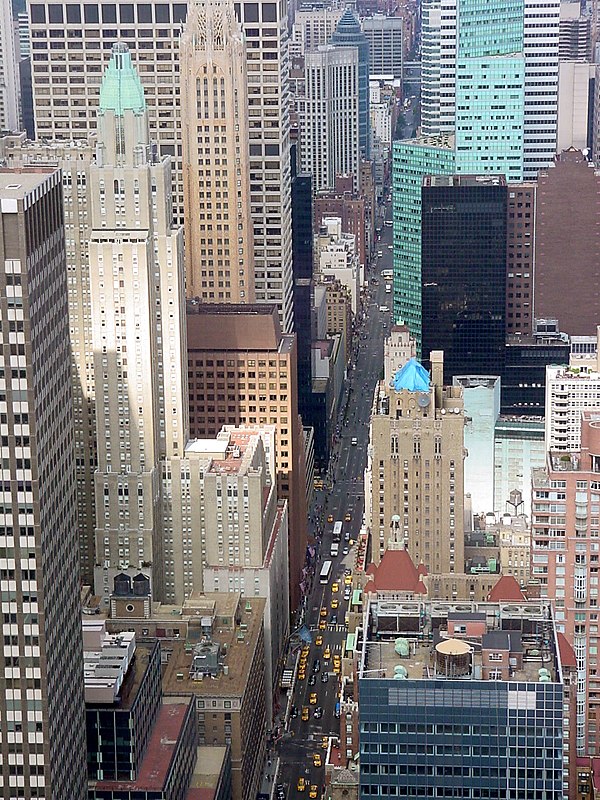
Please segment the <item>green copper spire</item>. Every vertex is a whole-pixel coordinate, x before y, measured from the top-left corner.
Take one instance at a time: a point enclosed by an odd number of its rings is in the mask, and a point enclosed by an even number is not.
[[[138,74],[131,61],[131,56],[125,43],[118,42],[113,45],[112,56],[104,75],[100,91],[99,106],[99,113],[102,114],[107,111],[114,111],[116,115],[123,116],[125,110],[130,110],[139,113],[143,112],[146,107],[143,88]]]

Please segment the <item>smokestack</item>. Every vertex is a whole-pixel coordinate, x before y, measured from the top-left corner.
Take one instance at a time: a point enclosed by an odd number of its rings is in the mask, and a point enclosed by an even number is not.
[[[442,407],[442,394],[444,378],[443,359],[443,350],[435,350],[430,352],[431,374],[431,379],[434,386],[435,398],[435,404],[437,410]]]

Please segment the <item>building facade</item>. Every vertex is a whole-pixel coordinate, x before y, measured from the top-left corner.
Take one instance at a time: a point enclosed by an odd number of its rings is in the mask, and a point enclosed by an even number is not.
[[[188,429],[186,396],[187,372],[183,364],[185,349],[183,267],[183,231],[172,226],[170,157],[155,157],[150,147],[144,92],[126,45],[117,44],[101,87],[98,115],[98,149],[95,163],[89,168],[91,201],[89,259],[97,268],[90,271],[91,306],[98,463],[95,475],[96,522],[96,592],[107,600],[115,574],[143,568],[151,573],[153,596],[166,599],[173,591],[172,576],[164,571],[164,540],[170,538],[162,522],[162,459],[183,454]]]
[[[460,374],[502,374],[505,334],[507,186],[503,176],[455,176],[425,176],[422,187],[421,271],[422,291],[422,346],[425,353],[437,350],[444,350],[445,384],[451,383],[453,376]]]
[[[353,175],[354,190],[358,188],[360,151],[359,62],[358,48],[324,45],[305,55],[305,83],[306,97],[301,101],[300,122],[301,170],[312,175],[314,191],[334,189],[336,175]]]
[[[362,21],[362,28],[369,45],[369,67],[370,75],[386,75],[401,80],[403,76],[403,43],[405,20],[401,17],[376,14],[371,17],[365,17]]]
[[[60,172],[52,168],[0,170],[0,318],[4,334],[0,350],[0,407],[2,411],[2,505],[0,511],[0,549],[3,565],[0,586],[7,605],[4,619],[3,686],[0,714],[2,730],[0,780],[5,797],[71,797],[78,800],[86,798],[85,723],[83,684],[83,655],[80,619],[77,518],[64,223]]]
[[[2,4],[0,11],[0,130],[14,132],[20,130],[21,119],[20,110],[18,55],[16,51],[16,45],[12,3],[7,2]]]
[[[431,353],[432,377],[414,357],[395,374],[391,386],[378,385],[375,390],[365,482],[365,496],[371,497],[371,508],[366,510],[366,518],[371,534],[373,562],[379,563],[391,531],[402,541],[415,564],[423,563],[429,573],[462,573],[464,568],[463,504],[464,500],[464,416],[462,392],[458,387],[443,387],[443,353]]]
[[[535,259],[535,224],[537,182],[508,184],[507,218],[506,307],[505,317],[507,334],[528,334],[531,330],[533,319],[533,283]]]
[[[186,294],[206,302],[254,302],[253,230],[250,205],[249,136],[247,57],[242,28],[235,15],[233,0],[198,2],[190,3],[186,23],[180,39],[181,130],[185,223]]]

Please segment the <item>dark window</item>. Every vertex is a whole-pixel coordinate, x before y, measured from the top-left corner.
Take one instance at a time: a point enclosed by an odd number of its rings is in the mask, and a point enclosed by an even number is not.
[[[84,4],[84,18],[86,23],[91,24],[98,24],[99,20],[98,5]]]
[[[120,18],[121,23],[134,23],[134,9],[133,4],[124,4],[119,6]]]
[[[113,4],[102,4],[102,13],[103,23],[116,23],[116,6]]]
[[[259,18],[258,3],[244,3],[244,23],[253,22],[258,22]]]
[[[186,4],[177,3],[173,5],[173,22],[177,23],[186,21],[187,8]]]
[[[76,24],[81,24],[81,9],[79,5],[67,5],[66,8],[67,23]]]
[[[49,14],[49,23],[63,23],[63,9],[62,5],[56,4],[49,4],[48,8]]]
[[[170,23],[170,13],[169,5],[160,3],[155,6],[155,15],[157,23]]]
[[[46,23],[45,9],[44,5],[31,5],[31,17],[32,23]]]
[[[150,4],[137,4],[138,23],[152,23],[152,9]]]
[[[263,22],[277,22],[277,10],[276,3],[262,3],[262,12]]]
[[[235,3],[234,6],[234,11],[237,21],[240,22],[242,21],[241,18],[240,3]]]
[[[279,154],[279,145],[271,144],[266,144],[265,147],[265,155],[270,156],[278,156]]]
[[[250,155],[253,156],[261,156],[262,154],[262,145],[258,144],[250,144]]]

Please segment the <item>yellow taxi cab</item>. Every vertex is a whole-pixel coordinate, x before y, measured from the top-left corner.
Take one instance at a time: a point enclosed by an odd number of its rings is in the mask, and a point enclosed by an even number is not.
[[[302,709],[301,718],[302,721],[308,721],[310,717],[310,712],[308,707],[304,706]]]
[[[325,619],[322,619],[319,624],[319,630],[326,630],[327,626],[327,623]]]
[[[344,623],[345,627],[348,627],[349,625],[349,614],[347,613],[345,614]]]
[[[322,635],[318,635],[315,640],[315,645],[318,646],[322,646],[323,642],[323,637]]]
[[[317,701],[317,694],[315,693],[311,693],[309,699],[309,703],[312,705],[316,705]]]
[[[332,514],[329,514],[327,518],[327,522],[331,524],[334,520],[334,518]]]
[[[325,660],[329,660],[331,656],[330,646],[327,646],[323,654],[323,659]]]
[[[305,779],[302,776],[298,778],[297,785],[297,791],[302,792],[304,791],[306,787],[306,783]]]
[[[316,767],[321,767],[322,765],[322,761],[321,754],[316,752],[313,756],[313,765]]]
[[[309,794],[309,798],[312,800],[316,800],[316,799],[318,795],[318,788],[316,784],[312,784],[311,786],[310,784]]]
[[[340,674],[341,670],[341,663],[339,659],[334,659],[333,668],[334,673],[336,674]]]
[[[305,679],[306,675],[306,674],[305,670],[299,670],[298,675],[298,679],[299,681],[303,681]]]
[[[337,593],[339,590],[339,585],[336,581],[335,583],[333,583],[331,588],[332,592],[333,593]]]
[[[322,618],[326,618],[327,616],[327,609],[324,607],[323,606],[320,610],[320,617]]]
[[[331,602],[331,608],[334,610],[338,608],[339,602],[338,600],[334,598]]]
[[[352,577],[351,575],[347,575],[344,579],[344,583],[346,586],[350,586],[352,583]]]
[[[345,522],[350,522],[352,518],[350,513],[346,513],[345,518]]]
[[[327,736],[323,736],[321,745],[322,749],[327,750],[328,748],[329,743],[329,739]]]

